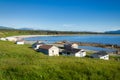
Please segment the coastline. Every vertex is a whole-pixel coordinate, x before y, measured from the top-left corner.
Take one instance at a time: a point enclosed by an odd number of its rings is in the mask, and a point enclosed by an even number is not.
[[[32,37],[30,38],[34,37],[47,36],[74,36],[72,35],[19,35],[17,36],[10,36],[5,38],[6,40],[15,42],[19,40],[24,40],[26,42],[24,43],[28,43],[31,44],[35,42],[36,41],[28,41],[23,39],[25,38],[29,38]],[[95,46],[100,47],[109,48],[107,49],[112,48],[118,50],[118,52],[120,51],[119,46],[115,45],[112,45],[108,44],[110,45],[106,44],[105,46],[105,44],[91,43],[77,42],[75,43],[78,43],[79,45],[86,46]],[[41,42],[42,42],[42,41],[41,40]],[[119,54],[120,54],[120,53],[119,53]]]
[[[6,39],[11,38],[15,38],[16,39],[21,38],[22,39],[27,38],[34,37],[47,36],[67,36],[80,35],[100,35],[98,34],[65,34],[67,35],[63,34],[65,35],[23,35],[11,36],[5,37]],[[112,35],[110,34],[104,34],[106,35]],[[116,36],[120,36],[120,35],[113,35]],[[103,34],[99,34],[102,35],[103,35]]]
[[[46,36],[59,36],[57,35],[20,35],[16,36],[12,36],[6,37],[4,38],[9,41],[13,41],[16,42],[17,40],[21,40],[25,38],[35,37]]]

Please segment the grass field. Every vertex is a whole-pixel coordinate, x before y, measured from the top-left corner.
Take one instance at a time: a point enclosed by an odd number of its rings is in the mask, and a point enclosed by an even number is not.
[[[31,49],[30,46],[31,45],[17,45],[12,42],[2,41],[0,41],[0,80],[120,80],[120,61],[117,61],[112,58],[112,59],[107,61],[103,60],[87,58],[82,58],[68,57],[62,56],[54,57],[50,57],[39,52],[37,52]]]

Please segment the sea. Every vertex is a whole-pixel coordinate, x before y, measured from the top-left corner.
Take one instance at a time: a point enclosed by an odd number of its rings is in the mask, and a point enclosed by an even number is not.
[[[120,35],[102,35],[96,34],[98,35],[69,35],[65,36],[67,35],[57,36],[43,36],[35,37],[25,38],[25,40],[31,41],[35,41],[39,40],[44,42],[45,43],[54,43],[59,41],[63,41],[78,42],[82,42],[93,43],[108,44],[112,44],[119,45],[120,47]],[[79,48],[88,49],[89,50],[102,51],[100,50],[109,51],[116,51],[114,49],[110,49],[98,47],[86,46],[79,46]]]

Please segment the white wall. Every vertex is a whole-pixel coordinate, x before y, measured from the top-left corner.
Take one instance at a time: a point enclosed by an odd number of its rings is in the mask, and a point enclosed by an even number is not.
[[[23,44],[25,43],[23,42],[16,42],[16,44],[24,45]]]
[[[54,46],[50,48],[49,51],[49,56],[59,56],[59,48],[58,48]]]
[[[86,56],[86,52],[82,52],[80,51],[77,53],[75,53],[75,57],[85,57]]]
[[[109,60],[109,55],[105,55],[105,56],[100,57],[100,59]]]

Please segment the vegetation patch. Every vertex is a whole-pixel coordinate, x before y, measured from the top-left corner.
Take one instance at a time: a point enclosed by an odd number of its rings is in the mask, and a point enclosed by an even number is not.
[[[30,48],[31,45],[17,45],[12,42],[4,41],[0,41],[0,80],[120,80],[120,65],[120,61],[118,61],[114,58],[112,56],[112,59],[108,60],[108,61],[96,59],[87,58],[80,58],[76,57],[64,56],[50,57],[39,52],[37,52]]]

